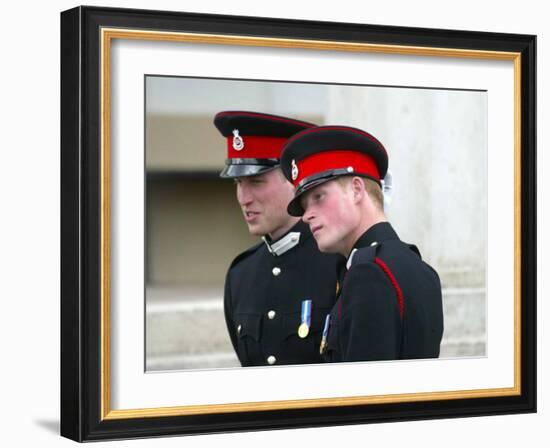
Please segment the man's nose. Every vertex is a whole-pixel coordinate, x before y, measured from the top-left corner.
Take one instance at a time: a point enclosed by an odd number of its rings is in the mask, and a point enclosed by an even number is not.
[[[248,188],[241,186],[243,185],[238,185],[237,188],[237,199],[239,203],[241,206],[249,204],[252,200],[252,196],[248,190]]]
[[[308,225],[313,217],[313,213],[311,209],[309,208],[305,210],[303,215],[302,216],[302,220]]]

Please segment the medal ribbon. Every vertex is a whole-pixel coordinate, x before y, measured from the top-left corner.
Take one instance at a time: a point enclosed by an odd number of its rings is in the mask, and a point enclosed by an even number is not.
[[[311,323],[311,309],[312,301],[311,299],[307,299],[302,301],[301,314],[301,322],[302,324],[306,324],[308,328],[310,327]]]
[[[330,314],[327,314],[324,325],[322,336],[322,340],[325,341],[326,341],[328,334],[329,327],[330,323]]]
[[[330,314],[327,314],[326,316],[322,334],[322,337],[320,345],[320,351],[319,349],[320,354],[324,354],[326,348],[328,333],[329,328],[330,324]]]

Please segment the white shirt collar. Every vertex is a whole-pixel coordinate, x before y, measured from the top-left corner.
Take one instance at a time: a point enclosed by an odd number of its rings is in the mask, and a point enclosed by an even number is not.
[[[353,257],[355,253],[357,250],[357,248],[354,248],[350,254],[347,261],[346,265],[346,269],[349,270],[352,264]]]

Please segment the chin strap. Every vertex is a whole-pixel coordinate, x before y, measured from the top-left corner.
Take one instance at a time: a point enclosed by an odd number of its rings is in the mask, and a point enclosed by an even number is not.
[[[393,183],[393,178],[392,174],[390,170],[388,170],[385,177],[381,181],[384,203],[384,211],[390,206],[392,201]]]

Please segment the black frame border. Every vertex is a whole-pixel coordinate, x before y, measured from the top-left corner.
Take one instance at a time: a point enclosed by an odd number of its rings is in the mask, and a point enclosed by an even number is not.
[[[536,334],[536,266],[536,36],[527,35],[295,20],[95,7],[78,7],[61,13],[61,335],[61,435],[76,441],[153,437],[158,436],[325,426],[348,424],[536,412]],[[413,46],[515,52],[521,53],[521,288],[521,395],[497,397],[317,408],[225,413],[188,416],[101,420],[101,320],[101,274],[100,267],[101,205],[100,176],[101,164],[100,117],[101,89],[100,31],[103,27],[262,37],[386,44]]]

